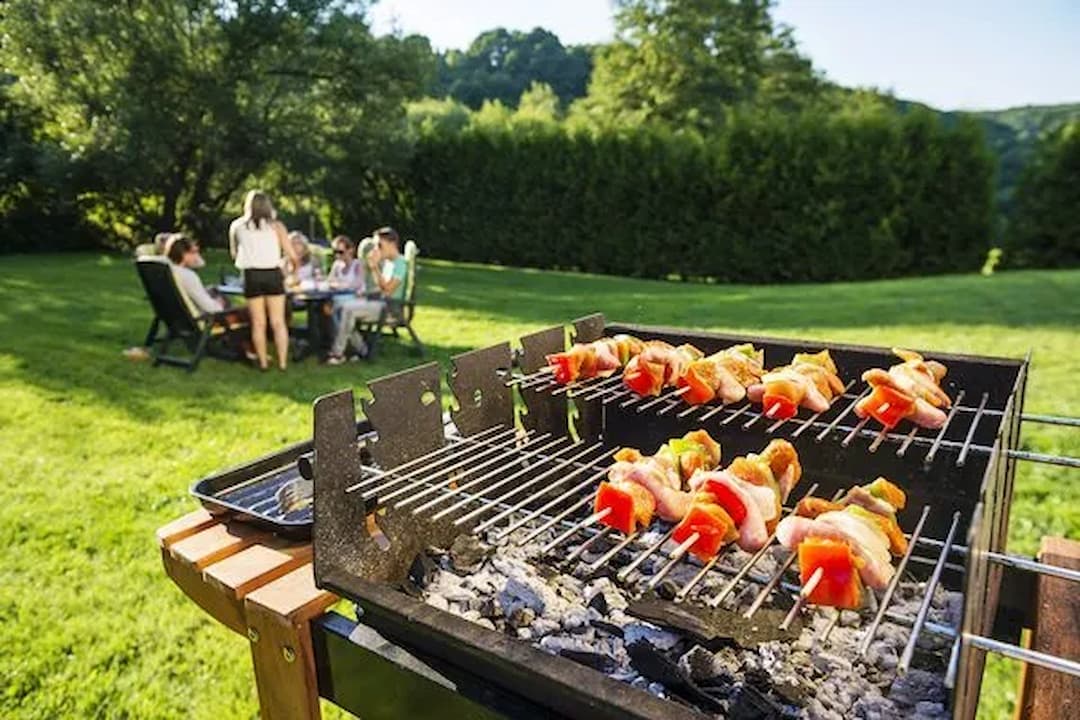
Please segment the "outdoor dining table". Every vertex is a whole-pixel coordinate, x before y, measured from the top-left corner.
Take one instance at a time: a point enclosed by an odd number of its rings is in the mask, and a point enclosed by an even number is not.
[[[344,288],[331,288],[327,287],[307,288],[299,288],[285,289],[290,303],[298,303],[303,305],[307,313],[307,322],[306,337],[310,351],[320,354],[327,350],[332,339],[323,329],[324,318],[323,309],[327,304],[332,303],[335,297],[353,295],[355,290]],[[216,291],[223,296],[243,297],[243,285],[230,282],[220,284],[215,286]]]

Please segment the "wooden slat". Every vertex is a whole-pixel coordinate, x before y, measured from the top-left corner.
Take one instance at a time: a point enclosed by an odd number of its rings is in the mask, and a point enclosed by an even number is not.
[[[321,613],[337,600],[333,594],[315,587],[313,565],[307,564],[248,594],[246,601],[247,606],[257,605],[279,616],[295,621],[305,621]]]
[[[320,713],[316,671],[312,649],[309,621],[336,601],[336,596],[314,587],[313,566],[309,563],[250,593],[244,602],[262,720],[318,720]]]
[[[1062,579],[1043,576],[1038,580],[1036,625],[1031,636],[1031,647],[1038,651],[1076,660],[1080,657],[1080,590],[1077,583]],[[1027,720],[1055,720],[1080,717],[1080,679],[1037,667],[1025,667],[1019,715]],[[1059,538],[1046,537],[1042,542],[1039,558],[1044,563],[1080,570],[1080,542]]]
[[[228,524],[216,524],[171,544],[167,551],[180,561],[200,570],[259,541],[266,535],[249,526],[236,522]]]
[[[280,543],[261,544],[248,547],[218,562],[207,567],[205,571],[206,581],[223,593],[229,594],[238,599],[242,599],[250,592],[279,578],[300,566],[311,562],[312,553],[310,544],[300,545],[287,545]]]
[[[158,529],[156,535],[160,547],[167,547],[175,542],[188,537],[218,522],[216,518],[203,508],[199,509],[178,518]]]
[[[185,594],[209,615],[222,624],[238,633],[245,634],[247,625],[244,615],[243,601],[230,594],[224,593],[206,582],[203,572],[187,562],[180,561],[165,548],[161,548],[161,554],[166,573]]]

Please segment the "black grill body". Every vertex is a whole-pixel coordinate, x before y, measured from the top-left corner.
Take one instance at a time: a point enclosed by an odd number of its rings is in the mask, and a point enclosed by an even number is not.
[[[631,398],[617,401],[560,391],[551,386],[508,387],[512,353],[508,343],[456,357],[449,381],[459,406],[453,416],[460,436],[467,438],[514,426],[513,392],[526,412],[518,418],[523,428],[594,442],[606,452],[623,444],[650,451],[670,437],[703,426],[721,442],[725,459],[759,449],[773,437],[787,437],[798,448],[805,474],[821,484],[820,497],[885,474],[903,484],[910,501],[899,522],[908,530],[922,506],[930,506],[924,537],[943,539],[957,517],[954,546],[941,549],[943,585],[964,592],[963,632],[988,635],[994,626],[1002,568],[990,566],[985,553],[1003,551],[1015,467],[1004,451],[1016,447],[1027,369],[1027,361],[924,352],[947,365],[946,392],[966,399],[940,434],[930,431],[882,433],[858,424],[852,415],[839,419],[844,402],[815,419],[803,414],[776,427],[754,409],[731,406],[702,419],[714,407],[688,411],[676,400],[651,404]],[[371,481],[356,442],[356,411],[351,390],[319,398],[315,406],[314,560],[317,584],[357,602],[363,622],[419,656],[473,678],[553,717],[598,718],[700,718],[696,712],[646,693],[425,604],[398,590],[416,553],[428,546],[445,546],[476,523],[455,524],[453,515],[435,520],[351,491]],[[439,368],[434,363],[369,383],[374,400],[363,404],[378,440],[367,445],[375,468],[422,467],[424,458],[447,446],[439,405],[429,400],[440,392]],[[677,343],[690,342],[708,352],[746,341],[764,348],[767,367],[788,363],[794,353],[829,348],[845,382],[872,367],[887,367],[896,361],[889,349],[829,343],[740,336],[607,323],[598,315],[575,322],[575,338],[581,342],[620,332]],[[955,717],[974,717],[985,651],[961,644],[952,702]],[[526,376],[539,371],[545,354],[565,349],[566,333],[560,326],[522,338],[518,364]],[[492,483],[508,477],[521,466],[511,458],[503,469],[490,472]],[[933,550],[921,568],[916,562],[908,570],[929,573],[939,552]]]

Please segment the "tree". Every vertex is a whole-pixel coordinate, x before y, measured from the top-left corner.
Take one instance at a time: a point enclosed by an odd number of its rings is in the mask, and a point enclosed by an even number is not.
[[[535,81],[549,85],[564,105],[584,95],[591,68],[591,58],[587,48],[580,46],[563,46],[556,34],[538,27],[527,33],[498,28],[481,33],[465,51],[452,50],[439,56],[438,78],[434,90],[435,94],[454,98],[477,110],[485,100],[498,100],[505,106],[514,107],[520,97]]]
[[[770,14],[771,0],[617,0],[616,41],[598,50],[583,109],[600,123],[610,126],[657,122],[680,128],[707,130],[721,124],[727,111],[755,101],[787,109],[803,105],[820,90],[821,82],[806,59],[797,52],[791,31],[775,26]]]
[[[402,99],[424,87],[433,69],[427,40],[413,38],[373,38],[363,18],[364,4],[339,0],[133,0],[123,3],[11,0],[0,20],[0,58],[17,79],[11,97],[42,116],[42,133],[88,169],[81,196],[85,211],[102,227],[131,241],[139,234],[182,226],[208,239],[219,232],[223,210],[253,177],[276,177],[284,190],[326,194],[340,201],[347,194],[336,184],[345,172],[358,179],[349,190],[354,195],[364,173],[392,159],[404,129]]]
[[[1010,266],[1051,267],[1080,267],[1080,144],[1080,121],[1074,121],[1043,137],[1022,176],[1016,192],[1014,211],[1009,223],[1005,260]]]

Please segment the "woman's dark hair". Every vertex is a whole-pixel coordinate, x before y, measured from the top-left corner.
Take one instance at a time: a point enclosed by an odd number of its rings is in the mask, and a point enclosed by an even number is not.
[[[245,197],[244,210],[245,221],[248,227],[262,228],[264,221],[271,222],[276,218],[272,202],[268,194],[259,190],[250,190]]]
[[[374,231],[374,235],[380,240],[392,242],[395,245],[400,247],[400,241],[399,236],[396,230],[389,226],[385,226]]]
[[[336,247],[340,243],[344,243],[346,247],[347,247],[355,253],[356,251],[356,246],[348,236],[344,235],[339,235],[334,237],[331,243],[331,247]]]
[[[188,253],[194,247],[194,243],[181,234],[176,233],[169,237],[167,255],[169,260],[173,263],[178,265],[182,262],[184,255]]]

